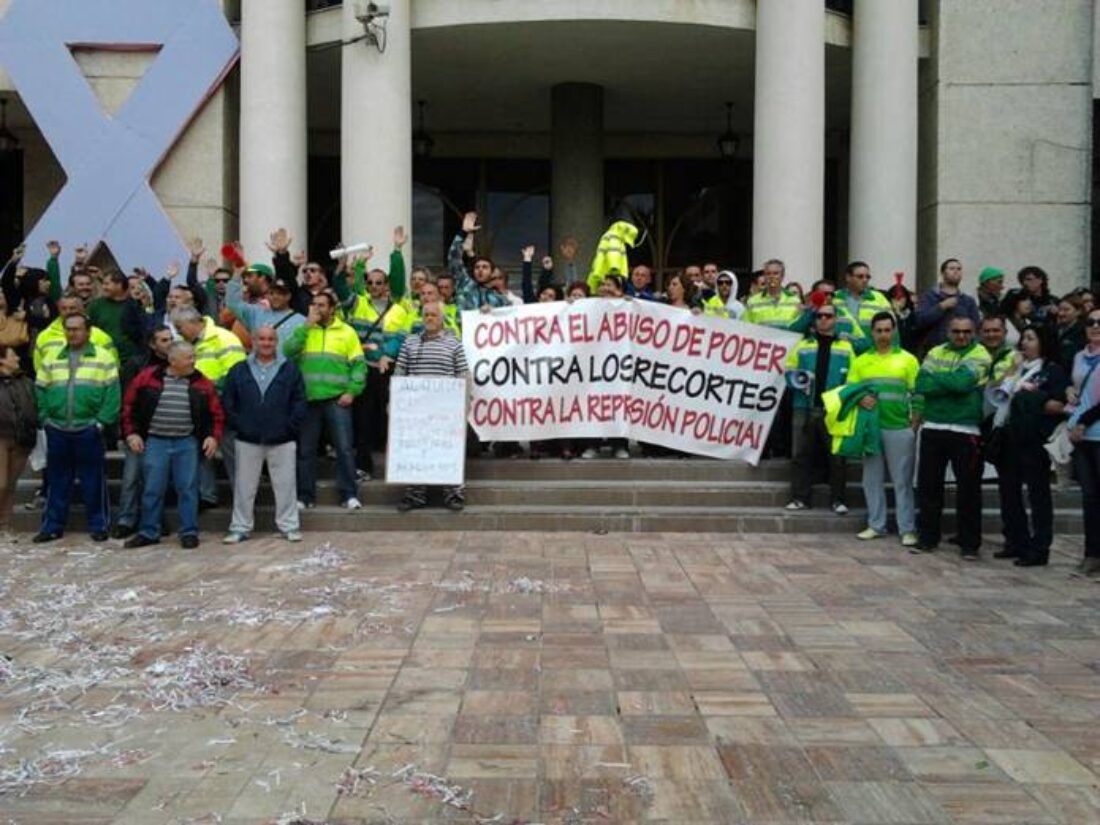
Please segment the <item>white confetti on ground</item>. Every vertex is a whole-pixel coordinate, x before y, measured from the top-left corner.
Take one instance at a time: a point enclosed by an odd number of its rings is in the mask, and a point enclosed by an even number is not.
[[[212,651],[200,646],[173,658],[162,658],[147,667],[144,672],[146,682],[145,695],[155,710],[182,710],[228,704],[241,692],[252,692],[264,689],[253,680],[248,658],[219,651]]]

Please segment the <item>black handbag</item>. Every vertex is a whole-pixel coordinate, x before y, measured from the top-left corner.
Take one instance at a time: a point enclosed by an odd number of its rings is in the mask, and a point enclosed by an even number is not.
[[[999,466],[1004,457],[1007,446],[1007,434],[1003,426],[991,426],[983,433],[982,446],[982,453],[985,461],[995,466]]]

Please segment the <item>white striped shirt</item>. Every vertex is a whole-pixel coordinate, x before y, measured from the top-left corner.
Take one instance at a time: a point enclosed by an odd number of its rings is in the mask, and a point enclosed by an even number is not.
[[[399,353],[395,370],[395,375],[423,376],[463,377],[468,369],[463,346],[457,338],[445,330],[434,337],[426,337],[422,334],[414,334],[405,339]]]

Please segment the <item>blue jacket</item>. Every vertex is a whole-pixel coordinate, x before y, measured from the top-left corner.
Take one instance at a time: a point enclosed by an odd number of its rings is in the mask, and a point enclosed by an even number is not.
[[[225,409],[229,428],[236,432],[237,440],[248,443],[273,446],[295,441],[306,416],[307,406],[303,377],[297,365],[288,359],[284,361],[262,398],[248,360],[238,362],[229,372],[222,390],[222,403]]]

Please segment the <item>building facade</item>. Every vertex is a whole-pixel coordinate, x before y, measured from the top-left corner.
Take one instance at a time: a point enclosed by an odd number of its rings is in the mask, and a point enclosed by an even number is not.
[[[708,259],[744,272],[778,256],[800,283],[836,275],[847,259],[867,259],[882,287],[903,271],[908,285],[933,283],[940,258],[959,256],[972,276],[987,264],[1013,270],[1032,263],[1048,269],[1056,292],[1090,282],[1093,267],[1094,117],[1100,90],[1100,23],[1091,0],[513,0],[399,0],[374,6],[362,0],[198,0],[218,6],[240,37],[240,61],[201,106],[152,174],[151,187],[181,237],[202,236],[213,250],[225,239],[240,237],[252,257],[260,257],[269,231],[284,226],[316,258],[340,243],[369,242],[383,250],[396,223],[413,228],[412,262],[437,267],[465,209],[482,213],[484,250],[508,266],[526,243],[554,251],[565,236],[577,237],[586,260],[609,219],[628,217],[646,229],[633,258],[663,271]],[[0,88],[19,153],[1,152],[4,248],[31,230],[72,173],[58,159],[11,78],[0,73]],[[75,62],[108,115],[125,106],[158,58],[155,50],[97,49],[98,40],[70,47]],[[36,0],[0,0],[0,16],[16,5]],[[126,268],[161,262],[118,260]]]

